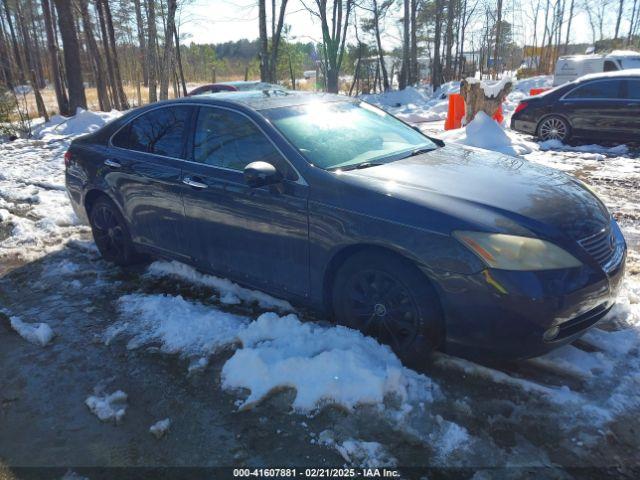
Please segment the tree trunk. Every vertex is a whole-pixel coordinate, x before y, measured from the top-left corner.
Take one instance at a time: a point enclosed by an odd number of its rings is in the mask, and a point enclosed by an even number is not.
[[[66,78],[69,91],[69,110],[74,115],[78,107],[86,109],[87,105],[82,75],[80,57],[80,50],[78,40],[76,33],[72,5],[66,0],[54,0],[55,6],[58,14],[57,16],[60,34],[62,38],[65,64]]]
[[[564,53],[567,53],[570,38],[571,28],[573,16],[574,8],[574,0],[571,0],[569,13],[567,29],[565,42]]]
[[[411,16],[410,9],[410,0],[403,0],[403,34],[402,57],[402,62],[401,77],[399,83],[399,87],[401,90],[407,87],[411,77],[410,56],[410,20]]]
[[[616,21],[615,31],[614,35],[614,39],[618,39],[621,21],[624,9],[624,0],[619,0],[619,4],[618,13]]]
[[[182,64],[180,44],[179,39],[179,34],[176,27],[174,30],[175,43],[176,51],[176,58],[178,69],[180,82],[183,93],[183,96],[187,96],[188,92],[187,91],[186,83]]]
[[[469,124],[475,117],[479,111],[485,112],[489,117],[493,117],[498,110],[508,94],[510,93],[513,84],[509,81],[506,81],[498,93],[496,97],[487,97],[479,81],[470,82],[466,80],[462,80],[460,88],[460,92],[465,102],[465,124]]]
[[[260,48],[260,71],[261,81],[266,82],[270,82],[270,71],[269,66],[268,45],[267,26],[266,11],[266,0],[259,0],[259,26]]]
[[[409,78],[410,83],[414,85],[418,83],[419,77],[417,54],[417,18],[416,20],[417,12],[417,0],[410,0],[410,7],[411,11],[410,22],[411,27],[410,38],[410,80]]]
[[[111,54],[113,61],[114,74],[116,83],[114,88],[119,100],[120,109],[129,109],[128,102],[123,86],[115,40],[115,35],[111,11],[107,0],[101,0],[101,3],[103,10],[107,28],[109,48],[111,49]]]
[[[105,81],[106,77],[102,61],[94,35],[87,3],[88,0],[80,0],[79,2],[84,33],[88,48],[96,85],[100,110],[105,111],[110,111],[112,107],[109,97],[106,83]]]
[[[449,0],[447,8],[447,21],[445,35],[446,46],[445,53],[445,62],[444,74],[445,80],[452,80],[452,58],[453,36],[453,32],[455,9],[455,0]]]
[[[269,64],[270,70],[270,82],[275,83],[277,82],[277,72],[278,54],[282,31],[284,24],[284,18],[287,4],[287,0],[281,0],[279,15],[277,24],[273,29]],[[272,13],[275,19],[275,9]],[[275,0],[274,0],[273,5],[275,8]]]
[[[374,27],[374,31],[375,35],[379,61],[381,69],[383,85],[384,91],[388,91],[390,88],[389,78],[385,63],[384,56],[384,51],[382,47],[380,30],[379,25],[380,20],[378,7],[377,0],[373,0]]]
[[[22,84],[26,83],[26,70],[20,50],[18,43],[10,10],[9,9],[8,0],[3,0],[4,10],[7,21],[12,42],[12,46],[14,55],[15,62],[18,69],[19,81]]]
[[[136,16],[137,33],[139,45],[139,60],[141,65],[144,87],[148,86],[148,71],[146,45],[146,41],[144,33],[145,29],[140,0],[134,0],[134,4]]]
[[[177,0],[168,0],[168,11],[165,34],[165,41],[160,80],[160,92],[159,94],[160,100],[164,100],[168,99],[168,91],[170,78],[174,70],[173,53],[175,22],[175,14],[177,7]]]
[[[31,86],[33,90],[36,102],[39,117],[44,117],[45,122],[49,121],[49,117],[42,97],[40,91],[37,80],[35,70],[32,69],[30,73],[31,73]]]
[[[436,13],[435,22],[434,45],[432,76],[431,82],[434,90],[440,86],[442,77],[440,55],[440,46],[442,27],[442,10],[443,0],[436,0]]]
[[[149,103],[157,102],[157,55],[156,46],[157,38],[155,8],[155,0],[147,0],[148,24],[148,35],[149,35],[147,47],[148,51],[148,69]]]
[[[54,85],[59,112],[63,115],[69,115],[69,101],[66,92],[62,83],[62,79],[60,69],[60,62],[58,49],[56,43],[53,26],[53,22],[51,14],[51,6],[49,0],[41,0],[42,4],[47,41],[47,46],[50,58],[51,74]]]
[[[500,52],[501,31],[502,15],[502,0],[498,0],[497,5],[497,14],[496,29],[495,38],[494,61],[494,72],[496,76],[498,73],[498,60]]]
[[[13,77],[12,64],[10,61],[11,56],[9,50],[9,48],[4,29],[4,25],[0,19],[0,57],[7,60],[0,62],[0,66],[2,73],[3,79],[6,85],[9,90],[13,90],[15,86]]]

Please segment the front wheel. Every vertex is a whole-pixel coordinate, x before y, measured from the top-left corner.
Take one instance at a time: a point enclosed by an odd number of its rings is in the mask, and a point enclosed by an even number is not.
[[[551,116],[544,119],[538,126],[538,135],[540,139],[544,141],[551,140],[557,140],[564,142],[570,138],[571,132],[568,122],[561,117],[557,116]]]
[[[126,266],[139,262],[141,258],[136,251],[133,243],[125,220],[115,205],[106,197],[100,197],[93,205],[90,212],[89,218],[94,239],[99,251],[104,259],[121,266]]]
[[[337,323],[360,331],[375,338],[381,343],[389,345],[405,364],[411,366],[424,366],[432,351],[441,346],[444,335],[443,320],[437,295],[427,278],[409,261],[401,257],[382,251],[373,249],[360,252],[347,259],[337,273],[332,292],[333,311]]]

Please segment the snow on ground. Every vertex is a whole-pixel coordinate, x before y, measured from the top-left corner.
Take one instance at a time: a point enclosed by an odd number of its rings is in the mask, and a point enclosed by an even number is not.
[[[283,312],[289,312],[294,310],[289,302],[274,297],[259,291],[244,288],[226,279],[200,273],[193,267],[178,262],[156,261],[149,266],[148,274],[154,276],[167,276],[179,278],[204,286],[213,288],[218,294],[221,303],[231,305],[238,304],[242,302],[249,303],[256,303],[262,308],[268,309],[273,308]]]
[[[120,390],[118,390],[110,394],[98,394],[89,396],[85,401],[85,403],[92,413],[98,417],[102,422],[113,421],[118,424],[123,418],[126,412],[127,406],[127,394]]]
[[[54,332],[48,324],[44,323],[27,323],[23,321],[18,317],[12,316],[10,319],[10,325],[19,335],[27,341],[36,345],[45,346],[50,343],[54,336]]]
[[[0,145],[0,257],[19,257],[33,259],[61,246],[65,240],[75,237],[80,233],[88,230],[85,226],[78,225],[78,221],[70,206],[64,183],[64,162],[63,157],[73,137],[97,129],[109,120],[118,117],[121,112],[99,113],[80,111],[77,115],[65,121],[62,116],[54,118],[35,133],[36,140],[28,139],[20,139]]]
[[[397,461],[393,456],[388,453],[383,445],[377,442],[363,441],[350,438],[346,439],[340,443],[336,442],[333,432],[329,430],[325,430],[320,433],[318,440],[319,444],[336,450],[345,461],[349,465],[365,468],[392,468],[397,466]]]
[[[536,147],[530,142],[525,141],[518,135],[505,129],[499,124],[483,112],[479,112],[476,116],[469,124],[462,128],[450,130],[438,136],[446,142],[451,142],[484,149],[491,150],[510,155],[521,155],[529,153]]]
[[[158,439],[162,438],[168,431],[171,425],[171,421],[168,417],[164,419],[159,421],[155,423],[149,428],[149,432],[153,435]]]
[[[361,95],[361,99],[376,105],[410,123],[421,123],[445,120],[448,112],[448,95],[460,93],[460,81],[452,81],[439,86],[431,95],[425,88],[408,87],[403,90],[377,94]],[[490,95],[495,95],[505,82],[511,80],[514,85],[510,93],[503,104],[503,112],[505,119],[505,125],[509,125],[510,117],[517,105],[523,98],[528,97],[531,88],[546,88],[552,86],[553,77],[549,75],[542,75],[520,80],[514,80],[506,76],[500,80],[482,80],[483,89]]]

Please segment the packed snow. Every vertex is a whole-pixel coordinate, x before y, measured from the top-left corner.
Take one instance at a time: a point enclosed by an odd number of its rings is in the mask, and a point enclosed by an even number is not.
[[[85,401],[86,406],[90,409],[91,412],[104,422],[113,421],[116,423],[120,423],[126,413],[128,396],[122,390],[118,390],[110,394],[96,395],[89,396]]]
[[[168,417],[164,419],[159,421],[155,423],[149,428],[149,432],[158,439],[162,438],[168,431],[171,425],[171,421]]]
[[[41,346],[45,346],[50,343],[54,336],[54,333],[50,326],[46,323],[27,323],[23,321],[18,317],[12,316],[10,319],[10,325],[22,338],[31,343]]]
[[[255,303],[262,308],[272,308],[284,312],[293,311],[293,308],[289,302],[274,297],[259,291],[244,288],[228,280],[211,275],[202,274],[192,267],[179,262],[156,261],[149,266],[148,274],[154,276],[168,276],[178,278],[201,285],[212,288],[218,293],[220,302],[224,304],[233,305],[243,302],[250,303]]]
[[[523,155],[531,152],[535,147],[529,142],[523,140],[518,135],[508,131],[495,121],[483,112],[479,112],[469,124],[462,128],[451,130],[440,135],[440,138],[446,142],[451,142],[484,149],[491,150],[510,155]]]
[[[336,450],[345,461],[349,465],[365,468],[392,468],[397,466],[397,461],[393,456],[388,453],[383,445],[377,442],[357,440],[350,438],[346,439],[340,443],[336,442],[333,432],[326,430],[320,433],[318,440],[319,444]]]

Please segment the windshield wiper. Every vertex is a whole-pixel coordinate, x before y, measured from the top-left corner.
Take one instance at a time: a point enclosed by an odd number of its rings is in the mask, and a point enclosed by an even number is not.
[[[436,149],[438,147],[421,147],[413,150],[406,156],[402,158],[406,158],[420,155],[422,154],[430,152]]]
[[[371,167],[383,165],[385,163],[379,162],[365,162],[361,163],[340,168],[344,171],[345,171],[357,169],[363,169]]]

